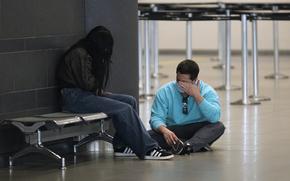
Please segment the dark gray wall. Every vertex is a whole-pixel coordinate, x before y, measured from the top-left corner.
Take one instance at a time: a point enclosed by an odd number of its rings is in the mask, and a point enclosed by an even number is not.
[[[112,60],[113,61],[112,68],[112,75],[110,83],[108,88],[114,92],[130,94],[138,98],[138,44],[137,36],[138,31],[137,16],[137,0],[128,0],[124,1],[118,0],[85,0],[86,12],[86,30],[87,32],[97,25],[103,25],[107,27],[111,30],[114,37],[114,41],[115,45]]]
[[[0,0],[0,72],[0,119],[31,114],[48,112],[58,110],[58,105],[55,75],[55,72],[58,61],[64,50],[82,36],[85,34],[85,24],[84,17],[85,13],[84,6],[84,0]]]
[[[109,28],[112,32],[115,42],[113,57],[112,75],[109,84],[109,90],[114,92],[130,94],[138,98],[138,72],[137,49],[137,0],[128,0],[124,1],[110,0],[0,0],[0,121],[9,117],[13,117],[50,112],[59,110],[59,106],[57,88],[57,83],[55,79],[55,71],[61,56],[66,49],[80,38],[93,27],[97,25],[103,25]],[[8,126],[0,126],[0,154],[9,151],[17,149],[12,143],[21,143],[19,132],[13,128]]]
[[[3,118],[22,116],[32,114],[44,113],[59,110],[57,84],[55,78],[55,73],[58,62],[65,49],[85,34],[85,13],[84,0],[0,0],[0,122]],[[17,129],[7,125],[0,127],[0,154],[17,149],[23,142],[21,134]]]
[[[117,1],[111,0],[19,0],[0,0],[0,105],[0,120],[4,118],[49,112],[58,110],[58,105],[55,75],[56,66],[60,57],[66,48],[73,43],[96,25],[103,25],[109,28],[112,32],[115,41],[111,79],[109,83],[108,89],[114,92],[130,94],[138,98],[138,87],[137,34],[137,0]]]

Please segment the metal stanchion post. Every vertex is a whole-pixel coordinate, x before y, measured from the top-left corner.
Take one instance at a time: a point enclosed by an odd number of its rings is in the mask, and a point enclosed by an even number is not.
[[[145,23],[146,28],[144,29],[146,30],[145,37],[145,88],[144,86],[145,90],[144,93],[146,98],[149,94],[150,96],[151,81],[150,76],[151,72],[150,61],[150,45],[149,47],[150,41],[150,37],[149,37],[152,32],[148,32],[150,31],[150,22],[148,19]]]
[[[153,29],[152,34],[153,32],[153,38],[152,40],[153,44],[152,48],[153,50],[152,54],[155,56],[153,56],[154,64],[154,68],[153,72],[152,77],[157,78],[158,78],[159,70],[159,55],[158,38],[158,23],[157,21],[153,21],[152,23],[153,25]]]
[[[218,21],[218,59],[221,64],[222,59],[224,58],[223,54],[224,54],[223,48],[224,44],[223,46],[224,39],[222,38],[224,34],[224,33],[223,29],[224,31],[223,21]]]
[[[233,105],[255,105],[260,104],[260,102],[251,100],[248,99],[248,54],[247,35],[247,16],[246,14],[242,14],[241,16],[242,26],[242,99],[231,103]]]
[[[143,73],[142,58],[142,48],[143,50],[142,43],[142,22],[140,19],[138,22],[138,61],[139,77],[139,89],[142,89],[143,87]]]
[[[249,97],[256,101],[267,101],[272,100],[268,97],[262,96],[259,95],[259,70],[258,65],[259,67],[258,60],[258,51],[257,34],[257,20],[255,15],[253,15],[252,24],[252,47],[253,65],[253,95]]]
[[[155,59],[156,61],[154,52],[155,50],[155,41],[154,43],[155,37],[155,25],[154,21],[150,20],[152,21],[149,21],[149,28],[150,26],[149,30],[150,34],[149,32],[149,46],[150,62],[150,78],[154,77],[152,76],[154,71],[154,67],[155,61]]]
[[[278,21],[274,20],[273,23],[273,37],[274,55],[274,73],[270,75],[264,77],[267,79],[288,79],[289,77],[280,73],[279,60],[279,36]],[[278,7],[276,6],[273,7],[273,12],[277,12],[278,11]]]
[[[153,24],[154,22],[154,27],[153,31],[154,37],[152,41],[153,41],[153,46],[152,44],[153,51],[154,57],[153,55],[154,65],[154,71],[152,77],[155,78],[168,78],[168,75],[164,74],[159,72],[159,30],[158,21],[154,21]]]
[[[228,26],[232,26],[230,24],[230,22],[226,21],[220,21],[219,26],[219,58],[220,60],[218,65],[213,66],[213,69],[223,69],[225,68],[226,54],[226,47],[227,35],[228,37],[226,30],[227,32]],[[231,64],[230,68],[232,69],[234,68]]]
[[[150,94],[151,84],[150,73],[150,60],[149,37],[149,32],[150,28],[149,26],[150,24],[148,20],[145,20],[144,28],[145,30],[144,38],[145,40],[145,82],[143,95],[140,95],[141,100],[143,98],[148,99],[152,97],[154,95]]]
[[[151,64],[150,66],[152,71],[150,73],[151,83],[151,87],[152,89],[160,87],[159,86],[159,81],[158,76],[159,78],[158,72],[159,72],[158,68],[159,64],[158,55],[158,37],[157,32],[158,34],[157,25],[157,21],[151,21],[150,24],[151,24],[150,29],[151,34],[150,39],[150,46]]]
[[[192,21],[188,20],[187,22],[186,20],[186,59],[192,59]],[[193,16],[192,15],[190,12],[188,15],[189,18]]]
[[[224,61],[225,63],[225,37],[226,39],[225,33],[226,35],[225,21],[219,21],[218,29],[219,33],[218,42],[219,40],[219,64],[212,67],[215,69],[223,69],[223,68],[225,64]]]
[[[239,90],[241,89],[237,86],[231,86],[231,20],[227,20],[226,23],[226,27],[225,31],[226,37],[226,54],[225,71],[224,69],[225,75],[225,85],[223,85],[219,87],[216,88],[216,90]],[[227,16],[230,17],[230,10],[227,10]]]
[[[222,52],[223,54],[222,50],[222,46],[221,42],[222,43],[221,39],[222,35],[222,21],[218,21],[218,25],[217,40],[218,52],[218,56],[210,59],[213,61],[217,61],[220,62],[222,59]]]

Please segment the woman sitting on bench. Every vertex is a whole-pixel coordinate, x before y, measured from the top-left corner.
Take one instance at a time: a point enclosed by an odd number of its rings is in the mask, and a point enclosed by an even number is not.
[[[110,71],[111,58],[113,47],[113,38],[109,30],[102,26],[97,26],[83,39],[79,41],[66,52],[58,70],[58,77],[60,82],[62,99],[62,105],[63,111],[78,113],[92,113],[101,112],[105,113],[111,118],[116,131],[113,142],[114,151],[114,155],[126,157],[137,156],[141,159],[155,159],[159,160],[164,159],[169,159],[173,158],[173,155],[161,149],[156,141],[151,138],[144,127],[138,115],[137,106],[135,98],[131,96],[118,94],[107,93],[104,91],[109,79]]]

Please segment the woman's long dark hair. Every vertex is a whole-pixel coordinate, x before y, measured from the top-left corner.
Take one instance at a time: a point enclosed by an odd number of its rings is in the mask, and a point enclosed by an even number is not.
[[[86,49],[89,54],[92,58],[92,74],[95,76],[96,80],[96,91],[98,95],[101,95],[104,89],[107,85],[109,79],[110,71],[111,57],[113,49],[113,44],[114,44],[112,35],[110,31],[106,28],[103,26],[97,26],[89,32],[87,36],[79,41],[74,45],[66,52],[68,52],[73,49],[79,47]]]

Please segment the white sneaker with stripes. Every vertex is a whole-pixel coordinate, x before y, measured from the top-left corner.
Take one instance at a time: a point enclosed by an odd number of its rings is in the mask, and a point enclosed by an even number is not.
[[[119,157],[136,157],[136,155],[131,148],[127,147],[119,149],[118,149],[114,151],[114,156]]]
[[[166,151],[160,148],[155,148],[151,151],[150,151],[146,154],[144,159],[149,160],[166,160],[171,159],[175,156],[169,152]]]

